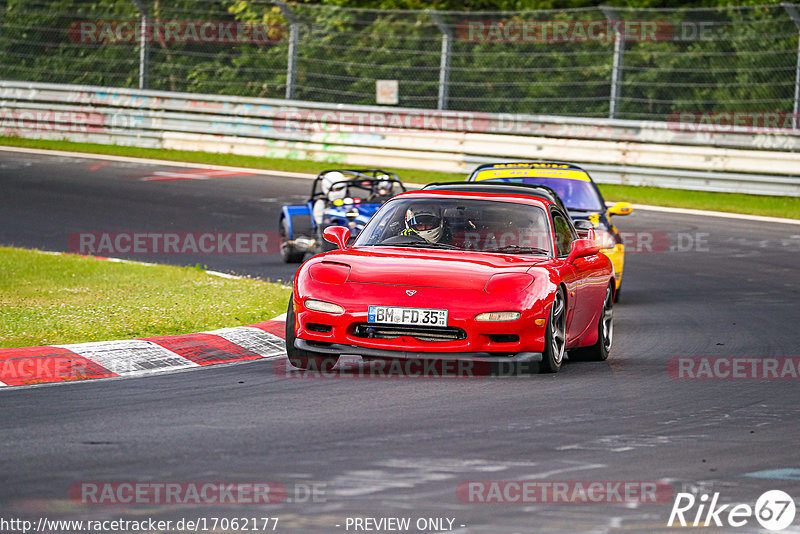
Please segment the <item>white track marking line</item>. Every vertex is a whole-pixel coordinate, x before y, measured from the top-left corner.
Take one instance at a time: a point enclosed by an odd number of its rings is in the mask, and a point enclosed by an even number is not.
[[[94,154],[89,153],[16,147],[0,146],[0,151],[18,152],[34,154],[60,156],[81,159],[95,159],[100,160],[137,163],[166,166],[219,170],[243,172],[265,175],[309,179],[316,179],[316,174],[268,170],[256,168],[215,165],[144,158]]]
[[[120,258],[110,257],[103,257],[106,261],[116,263],[120,263],[136,265],[147,266],[156,266],[159,264],[138,261],[134,260],[128,260]],[[100,258],[95,258],[98,259]]]
[[[164,181],[170,179],[205,180],[216,178],[253,175],[255,173],[240,171],[233,171],[209,169],[200,169],[197,171],[186,171],[182,172],[176,171],[156,171],[147,176],[140,178],[141,181]]]
[[[239,280],[243,279],[244,277],[221,272],[217,271],[210,270],[206,270],[205,273],[209,275],[224,278],[226,279]]]
[[[167,264],[160,264],[137,261],[111,257],[100,257],[84,255],[69,253],[49,251],[37,251],[42,254],[53,255],[65,255],[69,254],[84,257],[91,257],[99,261],[106,261],[110,262],[146,266],[171,266]],[[210,270],[205,270],[204,272],[208,275],[227,279],[236,280],[246,279],[246,277]]]
[[[800,225],[800,220],[775,217],[762,216],[714,211],[656,206],[633,204],[634,209],[640,209],[646,211],[652,211],[668,213],[692,215],[713,217],[746,220],[752,221],[776,223]]]
[[[64,348],[90,360],[104,368],[120,376],[134,376],[146,374],[152,374],[193,367],[200,367],[198,364],[152,342],[143,340],[117,340],[113,341],[62,345],[53,346]]]
[[[203,333],[217,335],[229,341],[234,344],[251,351],[267,359],[276,358],[285,354],[285,344],[283,340],[278,337],[254,327],[242,326],[236,327],[224,328],[212,331],[203,332]]]
[[[155,181],[162,180],[166,178],[183,178],[191,180],[205,180],[210,178],[204,174],[192,173],[171,172],[163,171],[157,171],[146,177],[140,178],[141,181]]]

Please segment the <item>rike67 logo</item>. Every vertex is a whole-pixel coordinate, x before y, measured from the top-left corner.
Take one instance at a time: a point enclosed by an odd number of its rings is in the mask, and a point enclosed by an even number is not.
[[[737,528],[748,525],[753,518],[764,528],[771,531],[778,531],[786,529],[794,521],[796,509],[794,501],[791,496],[780,490],[771,490],[762,494],[757,500],[754,507],[748,504],[718,504],[719,493],[715,492],[710,498],[708,494],[703,494],[699,496],[689,493],[678,493],[674,502],[667,526],[698,527],[707,527],[712,526],[721,527],[725,526]]]

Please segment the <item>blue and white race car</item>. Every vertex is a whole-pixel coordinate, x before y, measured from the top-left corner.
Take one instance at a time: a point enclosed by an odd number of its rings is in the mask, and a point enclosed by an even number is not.
[[[355,238],[379,207],[393,196],[407,190],[395,173],[378,169],[333,169],[320,172],[314,180],[310,198],[305,204],[283,206],[279,223],[279,230],[281,237],[281,256],[285,263],[301,263],[307,253],[316,254],[327,250],[331,250],[335,247],[322,238],[323,230],[330,226],[348,226],[351,230],[351,239]]]

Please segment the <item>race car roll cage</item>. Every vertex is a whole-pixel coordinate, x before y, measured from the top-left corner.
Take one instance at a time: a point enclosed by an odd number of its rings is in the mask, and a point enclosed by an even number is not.
[[[322,191],[321,182],[327,173],[338,172],[344,174],[346,178],[333,183],[333,185],[345,183],[348,189],[351,187],[365,191],[369,191],[374,195],[374,185],[380,182],[386,182],[391,183],[390,192],[394,190],[394,184],[399,185],[401,193],[407,190],[396,173],[375,168],[376,169],[329,169],[321,171],[316,177],[312,186],[312,192],[308,202],[312,204],[317,200],[321,199],[328,200],[328,194]],[[362,198],[362,202],[370,203],[370,197]],[[370,188],[368,189],[364,183],[370,181]]]

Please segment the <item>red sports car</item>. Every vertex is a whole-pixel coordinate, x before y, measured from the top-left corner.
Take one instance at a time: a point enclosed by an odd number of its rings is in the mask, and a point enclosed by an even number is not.
[[[309,259],[296,273],[286,321],[287,352],[292,365],[304,369],[330,369],[342,354],[359,355],[366,359],[429,358],[443,359],[476,358],[492,362],[537,361],[540,372],[558,372],[567,350],[572,358],[605,360],[611,347],[613,327],[614,270],[611,262],[591,239],[579,239],[568,214],[549,200],[514,193],[513,188],[497,193],[428,190],[403,193],[388,201],[373,217],[351,246],[346,246],[350,231],[344,227],[326,228],[324,238],[338,245],[338,249]]]

